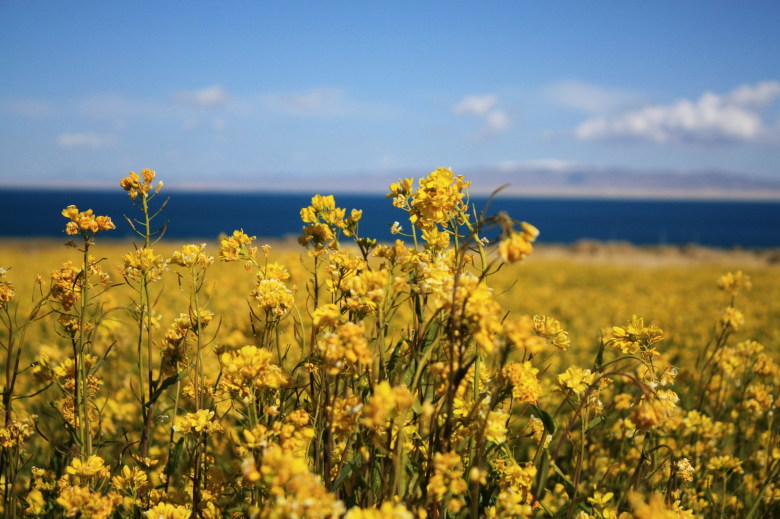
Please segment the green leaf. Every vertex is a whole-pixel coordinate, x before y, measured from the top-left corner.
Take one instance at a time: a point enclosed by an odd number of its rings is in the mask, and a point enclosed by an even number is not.
[[[542,455],[538,469],[535,484],[535,497],[537,501],[540,501],[544,496],[546,492],[546,484],[549,477],[550,459],[546,450],[542,451]]]
[[[179,464],[179,460],[184,444],[184,439],[182,436],[176,443],[167,464],[166,463],[165,472],[169,477],[174,474]]]
[[[603,356],[605,345],[603,339],[600,343],[599,349],[594,363],[594,371],[597,372],[601,371],[603,364]]]
[[[560,469],[555,463],[551,463],[554,469],[560,478],[569,498],[573,498],[575,494],[575,487],[569,479]]]
[[[554,420],[551,415],[536,405],[533,405],[534,410],[539,414],[539,416],[543,423],[546,432],[550,435],[554,434],[556,428],[556,424]]]
[[[157,387],[151,395],[149,401],[145,405],[147,408],[154,404],[156,401],[168,387],[183,379],[189,374],[186,370],[182,372],[168,377],[162,381],[159,387]]]
[[[588,426],[586,430],[586,433],[593,429],[599,425],[606,420],[605,416],[601,415],[595,418],[588,423]]]

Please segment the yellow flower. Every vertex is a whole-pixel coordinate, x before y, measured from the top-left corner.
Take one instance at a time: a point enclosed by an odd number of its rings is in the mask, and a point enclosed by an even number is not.
[[[57,503],[65,510],[65,517],[78,517],[84,519],[108,519],[122,500],[122,498],[117,492],[110,492],[106,495],[100,494],[82,486],[67,486],[61,490],[60,495],[57,499]]]
[[[347,322],[339,326],[334,333],[328,332],[317,342],[317,349],[322,354],[324,361],[324,368],[329,375],[336,375],[346,371],[356,365],[370,366],[373,361],[373,353],[369,346],[365,331],[365,327],[362,322],[358,323]]]
[[[241,230],[234,230],[232,235],[221,239],[220,253],[219,254],[220,260],[227,262],[232,261],[236,261],[240,259],[250,259],[255,257],[258,248],[250,246],[256,238],[255,236],[249,236]]]
[[[578,367],[572,366],[567,369],[564,373],[558,375],[558,386],[565,392],[571,391],[577,395],[581,395],[593,382],[595,378],[595,374],[588,369],[584,370]]]
[[[745,321],[744,316],[740,311],[731,306],[730,306],[723,310],[720,320],[720,324],[725,328],[733,331],[737,331],[741,328]]]
[[[411,512],[401,503],[397,503],[390,501],[385,501],[378,507],[373,507],[369,509],[362,509],[358,507],[354,507],[349,510],[344,517],[344,519],[415,519],[416,516]]]
[[[288,311],[294,306],[294,300],[292,292],[280,281],[275,279],[260,279],[257,284],[255,289],[251,294],[254,298],[259,309],[265,313],[269,319],[278,321],[287,315]]]
[[[450,168],[440,168],[431,173],[426,177],[419,180],[419,189],[411,194],[410,211],[410,221],[422,230],[431,230],[436,224],[447,227],[454,223],[462,223],[468,220],[467,205],[464,199],[471,182],[465,182],[463,176],[455,176]],[[391,187],[391,193],[395,187],[400,196],[405,196],[405,192],[400,191],[407,186],[396,186],[394,183]]]
[[[337,304],[324,304],[315,309],[312,315],[313,326],[318,329],[325,327],[329,327],[336,326],[341,320],[341,311]]]
[[[142,169],[140,178],[137,173],[131,171],[128,176],[120,180],[120,187],[129,193],[131,199],[135,200],[140,193],[144,199],[148,197],[152,187],[152,183],[155,177],[155,171],[148,169]],[[163,185],[164,184],[160,181],[157,186],[155,191],[156,193],[160,191]],[[141,181],[141,177],[143,177],[143,182]]]
[[[388,381],[384,380],[375,386],[373,394],[363,409],[364,418],[361,420],[364,425],[372,429],[375,429],[386,426],[389,419],[397,412],[406,410],[413,404],[415,399],[409,390],[404,386],[391,387]]]
[[[652,324],[646,327],[642,318],[633,316],[631,321],[624,327],[616,326],[612,327],[606,344],[616,350],[619,350],[626,354],[632,354],[640,352],[649,352],[653,350],[653,345],[663,339],[663,331]]]
[[[463,477],[464,469],[460,455],[455,452],[449,452],[447,453],[435,453],[433,458],[434,470],[434,474],[429,481],[428,486],[428,492],[431,494],[439,501],[450,492],[455,496],[465,493],[468,487],[466,482]]]
[[[725,274],[718,279],[717,284],[720,289],[730,293],[732,296],[736,296],[740,290],[748,290],[752,289],[752,284],[748,275],[739,270],[735,272],[729,272]]]
[[[213,263],[214,258],[205,254],[204,251],[206,244],[204,243],[199,246],[194,244],[187,244],[183,246],[181,251],[175,251],[171,260],[171,262],[177,265],[191,268],[197,265],[203,267],[207,267]]]
[[[86,236],[95,234],[101,231],[115,229],[115,226],[109,216],[95,216],[91,209],[84,211],[79,211],[75,205],[69,205],[60,213],[71,221],[66,226],[65,232],[70,235],[75,235],[80,233]]]
[[[688,482],[692,481],[695,470],[687,458],[682,458],[676,462],[674,466],[676,474],[684,481]]]
[[[222,432],[222,427],[218,420],[214,420],[215,415],[214,411],[202,409],[193,413],[189,413],[182,415],[176,417],[176,422],[174,426],[174,430],[183,434],[190,434],[195,435],[201,433],[208,434]]]
[[[265,388],[278,388],[286,384],[289,379],[280,367],[271,363],[273,356],[269,351],[251,345],[247,345],[234,352],[227,352],[221,355],[220,359],[222,364],[222,376],[219,382],[219,387],[224,391],[237,395],[250,401],[254,399],[257,390]]]
[[[504,369],[504,374],[512,386],[512,393],[514,398],[520,403],[528,403],[535,404],[542,393],[542,388],[536,376],[539,370],[533,367],[531,362],[527,361],[522,363],[514,362],[508,363]]]
[[[535,238],[531,238],[532,235],[522,232],[511,231],[508,236],[499,243],[498,248],[499,256],[504,263],[514,263],[522,260],[533,252],[533,242]]]
[[[149,519],[188,519],[192,516],[192,512],[188,507],[167,503],[159,503],[143,513]]]
[[[534,331],[540,336],[548,340],[552,345],[561,350],[566,350],[569,346],[571,342],[567,332],[563,330],[559,321],[551,317],[536,315],[533,317]]]
[[[497,444],[503,443],[507,441],[507,424],[509,417],[508,412],[502,409],[497,409],[490,412],[488,415],[485,427],[485,437],[487,440]]]
[[[110,474],[110,469],[104,463],[104,461],[101,457],[93,455],[83,462],[78,458],[74,458],[71,463],[66,469],[66,473],[72,475],[85,478],[102,477],[108,477]]]
[[[149,248],[143,248],[127,253],[122,257],[123,261],[123,265],[121,269],[122,274],[127,277],[138,280],[145,276],[147,281],[153,282],[159,280],[164,272],[168,271],[168,261],[164,259],[161,255],[155,255],[153,249]]]

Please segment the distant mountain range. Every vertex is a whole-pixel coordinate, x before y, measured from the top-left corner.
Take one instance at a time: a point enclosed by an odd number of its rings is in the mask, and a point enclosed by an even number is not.
[[[523,164],[468,168],[455,171],[473,182],[469,192],[476,195],[487,195],[502,186],[502,195],[521,196],[597,198],[622,198],[780,200],[780,178],[776,179],[729,172],[701,170],[690,172],[612,167],[581,166],[551,163],[538,165]],[[420,177],[430,172],[417,170],[386,170],[314,175],[292,174],[220,175],[219,179],[178,181],[174,179],[165,179],[168,190],[241,192],[372,193],[386,193],[389,185],[401,178]],[[64,175],[34,185],[22,183],[11,184],[0,182],[0,188],[107,189],[118,188],[118,181],[99,180],[83,175]]]
[[[718,171],[700,171],[685,173],[665,170],[645,170],[641,171],[616,168],[592,169],[572,167],[555,169],[542,167],[516,166],[500,168],[480,168],[467,173],[469,177],[478,181],[480,191],[486,187],[509,184],[504,190],[504,194],[579,197],[705,198],[780,199],[780,180]]]
[[[455,171],[472,182],[470,190],[471,194],[486,195],[503,185],[502,195],[523,196],[613,198],[676,198],[780,200],[780,180],[718,171],[700,171],[685,173],[667,170],[639,170],[617,168],[557,167],[530,166],[481,167]],[[399,171],[397,172],[370,172],[332,175],[310,178],[290,176],[280,177],[262,185],[262,189],[274,191],[385,192],[390,183],[406,177],[419,177],[425,174],[418,171]],[[244,187],[251,189],[252,181],[248,181]]]

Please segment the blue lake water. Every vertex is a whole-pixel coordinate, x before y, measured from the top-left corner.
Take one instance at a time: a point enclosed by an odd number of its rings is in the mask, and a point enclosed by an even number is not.
[[[516,219],[531,222],[541,230],[540,243],[570,243],[584,239],[608,241],[621,240],[641,245],[676,244],[695,244],[725,248],[738,247],[753,248],[780,247],[780,202],[720,201],[687,201],[526,198],[498,197],[490,207],[491,215],[502,209]],[[159,220],[160,224],[168,222],[166,237],[173,239],[214,239],[221,233],[229,233],[238,228],[258,237],[279,238],[299,235],[302,225],[299,216],[300,208],[309,205],[310,195],[300,194],[163,192],[154,202],[161,202],[167,197],[171,197]],[[0,237],[64,237],[65,220],[59,212],[69,204],[75,204],[82,210],[90,208],[97,214],[111,216],[118,228],[109,235],[115,238],[133,237],[123,215],[138,216],[125,192],[30,190],[0,189],[0,215],[4,224],[0,228]],[[336,200],[338,207],[363,209],[364,213],[359,234],[387,241],[395,238],[388,230],[395,220],[408,229],[406,214],[381,195],[337,195]],[[479,211],[484,207],[485,198],[471,198]]]

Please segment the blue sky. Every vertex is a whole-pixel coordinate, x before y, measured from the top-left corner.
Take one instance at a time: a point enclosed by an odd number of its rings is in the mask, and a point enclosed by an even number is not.
[[[425,173],[442,165],[461,171],[482,167],[540,166],[554,169],[616,167],[639,174],[650,169],[677,171],[717,170],[780,179],[780,6],[777,2],[659,1],[541,2],[537,1],[443,2],[274,1],[60,2],[2,0],[0,12],[0,185],[113,185],[130,170],[153,169],[170,185],[257,186],[283,176],[305,184],[343,173]]]

